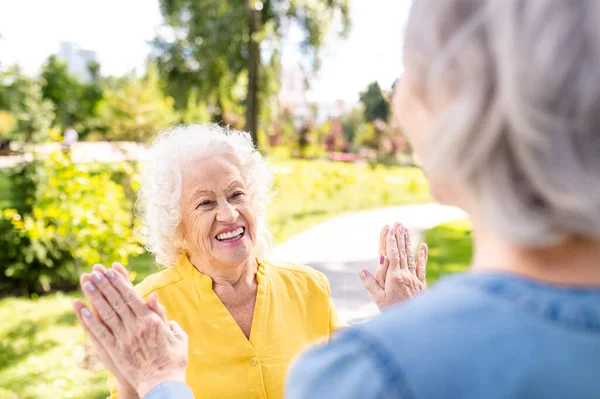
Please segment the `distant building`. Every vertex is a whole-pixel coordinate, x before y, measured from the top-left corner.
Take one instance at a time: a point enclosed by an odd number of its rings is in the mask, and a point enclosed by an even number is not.
[[[89,63],[94,61],[97,62],[98,60],[96,52],[82,49],[74,43],[70,42],[61,42],[58,57],[62,59],[66,62],[68,70],[84,82],[89,82],[91,78],[88,68]]]

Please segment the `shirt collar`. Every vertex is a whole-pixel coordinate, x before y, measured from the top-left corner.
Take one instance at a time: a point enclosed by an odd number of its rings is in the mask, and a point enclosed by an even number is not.
[[[192,280],[194,286],[199,287],[203,290],[212,290],[213,286],[213,282],[211,277],[197,270],[191,263],[186,255],[182,255],[176,267],[181,267],[186,275]],[[267,279],[267,271],[265,265],[260,259],[256,258],[257,264],[258,266],[256,276],[257,283],[260,285],[266,283]]]

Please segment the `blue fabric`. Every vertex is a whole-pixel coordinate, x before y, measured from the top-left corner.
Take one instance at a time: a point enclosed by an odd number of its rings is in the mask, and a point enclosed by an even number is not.
[[[406,399],[481,398],[600,398],[600,288],[570,288],[546,285],[512,275],[493,273],[469,273],[445,278],[421,297],[392,308],[370,322],[342,331],[326,346],[320,346],[303,355],[292,367],[287,383],[286,397],[291,399],[306,398],[402,398]]]
[[[164,382],[156,386],[145,395],[143,399],[192,399],[194,398],[193,394],[191,390],[186,384],[179,382]]]

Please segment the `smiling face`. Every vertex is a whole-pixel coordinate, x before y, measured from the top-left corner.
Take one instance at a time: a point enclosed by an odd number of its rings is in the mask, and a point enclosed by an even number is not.
[[[216,156],[194,162],[183,169],[181,208],[183,233],[185,250],[191,258],[200,262],[207,262],[213,267],[235,267],[249,260],[255,247],[257,231],[257,219],[248,189],[237,165],[224,156]]]

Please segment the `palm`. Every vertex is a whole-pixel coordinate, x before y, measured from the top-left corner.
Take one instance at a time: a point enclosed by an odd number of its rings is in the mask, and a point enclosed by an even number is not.
[[[384,307],[413,297],[426,288],[427,245],[423,243],[419,247],[418,258],[416,262],[411,250],[410,237],[407,230],[397,222],[393,228],[386,226],[382,229],[380,237],[380,263],[375,276],[365,270],[361,271],[361,277],[365,286],[380,309]]]

